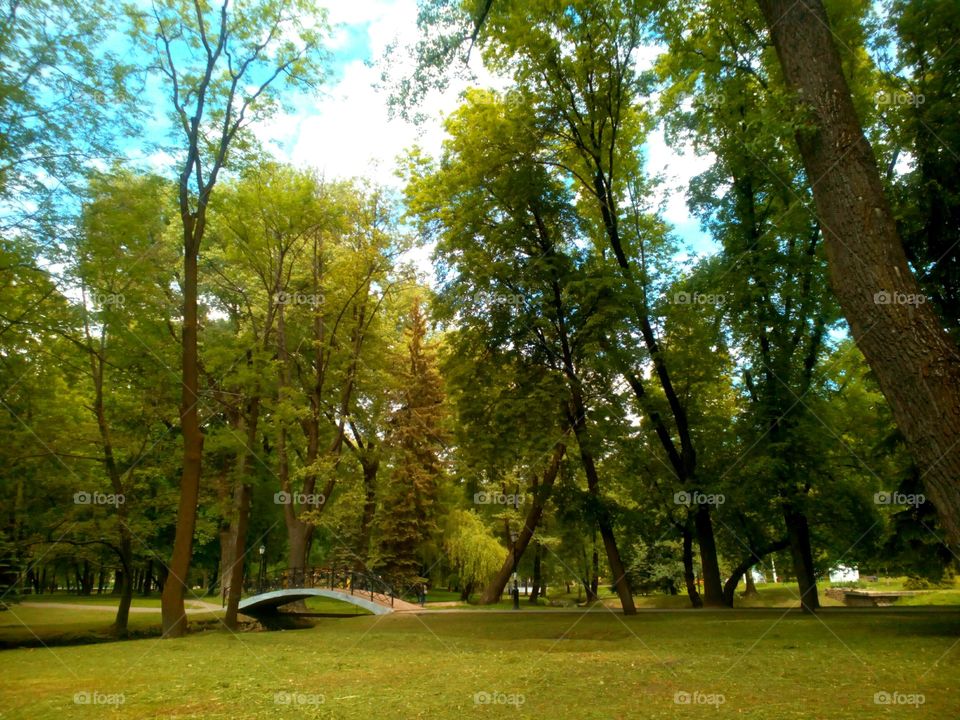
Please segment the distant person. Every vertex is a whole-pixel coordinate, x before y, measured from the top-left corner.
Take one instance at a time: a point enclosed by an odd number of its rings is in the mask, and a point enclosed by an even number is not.
[[[425,606],[427,591],[426,585],[422,582],[419,586],[419,604],[423,607]]]

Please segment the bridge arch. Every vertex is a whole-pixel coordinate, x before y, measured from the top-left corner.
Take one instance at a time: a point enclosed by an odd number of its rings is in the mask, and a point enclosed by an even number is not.
[[[373,599],[343,590],[324,588],[291,588],[269,591],[243,599],[240,603],[239,612],[254,616],[260,614],[277,612],[278,607],[314,596],[325,597],[346,602],[365,609],[376,615],[387,614],[394,610],[386,601],[377,602],[378,598]]]

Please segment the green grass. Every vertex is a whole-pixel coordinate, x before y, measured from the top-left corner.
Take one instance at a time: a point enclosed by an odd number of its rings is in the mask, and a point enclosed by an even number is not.
[[[549,613],[404,615],[321,620],[310,630],[249,633],[208,632],[168,641],[150,639],[108,644],[0,651],[0,711],[4,719],[93,718],[108,713],[115,718],[313,718],[362,719],[568,717],[580,720],[632,718],[750,718],[773,720],[820,718],[957,718],[960,714],[958,675],[960,612],[906,613],[830,609],[813,618],[779,610],[654,613],[627,618],[602,611],[579,615]],[[924,695],[920,707],[876,705],[873,696],[880,692]],[[74,693],[124,696],[122,705],[74,705]],[[695,693],[725,700],[719,707],[675,704],[676,693]],[[503,700],[516,704],[475,704],[477,693]]]
[[[36,603],[65,603],[81,605],[85,604],[94,605],[109,605],[116,606],[119,602],[119,596],[110,594],[83,596],[60,592],[52,594],[38,595],[25,595],[20,598],[21,602]],[[135,595],[132,599],[132,607],[160,608],[160,598],[158,594],[146,597]],[[211,597],[204,600],[211,602],[219,602],[219,598]],[[188,598],[187,603],[192,600]]]
[[[110,638],[109,628],[114,619],[114,614],[108,611],[94,610],[30,607],[14,605],[0,613],[0,647],[8,647],[19,643],[38,644],[65,644],[102,641]],[[128,628],[131,633],[145,635],[160,633],[160,613],[152,613],[132,613],[129,617]],[[214,621],[220,613],[191,613],[190,621],[201,623]]]
[[[329,598],[318,596],[314,596],[306,599],[305,603],[308,611],[347,615],[349,616],[360,615],[369,615],[371,613],[365,609],[349,603]]]

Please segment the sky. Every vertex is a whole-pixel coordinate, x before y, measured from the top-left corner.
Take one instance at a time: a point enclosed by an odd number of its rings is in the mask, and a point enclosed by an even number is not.
[[[439,155],[444,136],[442,119],[455,109],[466,82],[454,81],[445,93],[433,92],[426,99],[422,108],[426,119],[420,127],[388,115],[388,90],[379,87],[384,62],[389,63],[392,72],[402,72],[405,64],[411,66],[409,49],[417,42],[416,0],[337,0],[328,5],[329,20],[334,29],[329,47],[332,53],[331,75],[320,96],[296,101],[293,111],[282,113],[254,128],[257,135],[278,157],[297,166],[314,168],[330,178],[368,177],[383,184],[399,188],[402,182],[396,175],[399,156],[416,143],[429,153]],[[663,203],[663,217],[675,226],[678,235],[697,255],[717,249],[686,208],[685,187],[690,178],[709,167],[711,158],[696,157],[692,151],[668,147],[661,132],[654,132],[644,148],[648,172],[666,176],[655,203]],[[479,62],[479,53],[471,54],[477,85],[503,88],[504,82],[488,74]],[[420,248],[412,257],[425,272],[429,270],[429,248]],[[643,62],[651,61],[656,52],[644,53]],[[392,43],[396,43],[396,50],[384,58]]]

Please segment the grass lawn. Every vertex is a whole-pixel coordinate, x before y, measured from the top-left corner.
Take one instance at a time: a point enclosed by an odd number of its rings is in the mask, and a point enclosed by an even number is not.
[[[15,605],[0,613],[0,648],[23,642],[38,644],[42,643],[59,645],[80,642],[91,642],[109,639],[109,628],[115,615],[108,611],[96,610],[26,607]],[[128,627],[132,634],[159,634],[160,616],[159,611],[155,613],[130,613]],[[191,613],[190,619],[199,623],[213,622],[220,613]],[[4,717],[0,711],[0,718]]]
[[[73,594],[59,592],[54,594],[34,595],[25,595],[20,598],[22,602],[33,603],[61,603],[99,605],[109,605],[116,606],[119,602],[119,597],[111,594],[80,596]],[[157,594],[145,597],[133,595],[131,607],[160,608],[160,597],[158,592]],[[202,598],[209,602],[220,602],[219,597],[212,597]],[[194,599],[189,597],[186,601],[188,605]]]
[[[372,614],[368,610],[353,604],[329,598],[318,596],[306,598],[305,604],[309,612],[318,612],[345,615],[349,616],[360,615],[368,615]]]
[[[825,718],[960,718],[960,645],[960,613],[950,610],[935,612],[826,610],[813,619],[792,611],[763,610],[650,613],[628,618],[610,613],[462,613],[376,616],[320,620],[309,630],[231,634],[221,630],[199,633],[177,640],[150,639],[94,645],[0,651],[0,715],[4,718],[147,718],[312,718],[362,719],[563,717],[581,720],[620,718],[754,718],[766,720]],[[901,704],[876,704],[876,693],[887,693]]]

